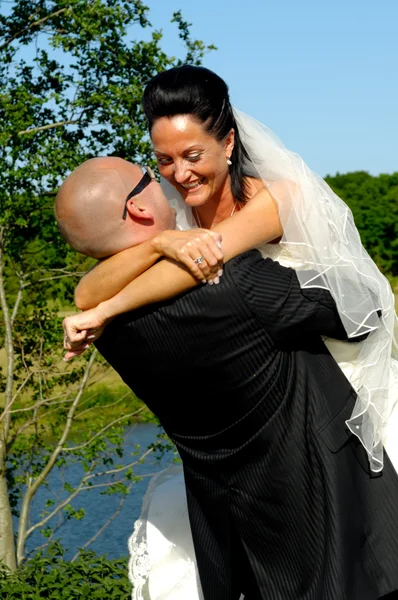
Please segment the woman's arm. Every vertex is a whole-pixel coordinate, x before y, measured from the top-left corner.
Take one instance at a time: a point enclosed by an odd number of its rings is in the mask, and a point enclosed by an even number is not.
[[[266,188],[262,188],[245,206],[242,210],[216,225],[218,233],[222,234],[223,244],[224,260],[227,261],[243,252],[255,248],[280,237],[283,233],[276,202]],[[165,260],[155,265],[129,284],[115,296],[101,303],[101,313],[105,320],[112,318],[119,314],[130,311],[151,303],[158,302],[171,298],[198,285],[198,280],[184,268],[173,261]]]
[[[113,297],[137,277],[150,267],[163,255],[186,265],[196,278],[196,284],[211,277],[212,273],[209,269],[202,271],[195,265],[190,257],[194,248],[201,248],[200,254],[205,255],[208,264],[217,272],[221,260],[227,261],[231,258],[247,250],[254,248],[282,236],[282,229],[276,203],[266,188],[262,188],[255,193],[242,210],[216,225],[217,233],[221,234],[223,239],[223,257],[216,245],[218,238],[210,238],[207,231],[198,229],[182,232],[166,231],[140,245],[125,250],[99,263],[83,277],[75,291],[75,302],[78,308],[85,310],[95,307],[100,303]],[[166,295],[159,300],[166,299],[184,291],[183,286],[179,287],[177,278],[177,287],[166,281],[162,290]]]
[[[163,260],[143,273],[113,297],[102,302],[95,308],[86,312],[67,317],[64,322],[64,328],[67,341],[64,347],[69,351],[65,358],[70,358],[78,354],[85,349],[84,342],[91,333],[90,342],[94,341],[102,331],[104,326],[117,315],[151,303],[163,301],[173,297],[198,285],[198,280],[183,266],[171,260]],[[280,237],[283,232],[276,202],[267,189],[263,188],[248,202],[242,210],[217,225],[217,230],[223,237],[224,257],[226,261],[243,252],[256,247]],[[96,330],[93,335],[92,329]]]
[[[236,212],[230,217],[219,223],[215,226],[217,230],[222,236],[222,244],[225,262],[238,255],[248,250],[262,246],[262,245],[279,239],[283,233],[283,229],[279,215],[278,204],[267,188],[261,188],[244,206],[240,211]],[[285,193],[282,187],[281,192]]]
[[[99,260],[93,268],[84,275],[75,290],[75,304],[79,309],[86,310],[97,305],[102,301],[111,297],[117,293],[130,282],[152,266],[160,259],[162,255],[153,243],[153,239],[149,239],[143,243],[105,259]]]
[[[222,265],[223,254],[220,248],[221,236],[215,232],[202,229],[184,231],[164,231],[148,240],[108,258],[98,262],[80,281],[75,291],[75,305],[82,310],[87,310],[114,296],[133,280],[156,263],[161,257],[165,256],[183,263],[187,266],[198,280],[205,283],[212,273],[208,265],[215,266]],[[192,260],[184,249],[190,246],[201,249],[198,255],[203,254],[206,258],[206,269],[200,269]]]

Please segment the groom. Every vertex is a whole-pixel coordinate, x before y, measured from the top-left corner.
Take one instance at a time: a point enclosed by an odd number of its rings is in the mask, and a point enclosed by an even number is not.
[[[171,301],[146,307],[113,320],[97,343],[99,350],[125,381],[154,412],[177,447],[183,461],[191,525],[199,571],[205,600],[237,600],[242,591],[248,600],[375,600],[398,589],[398,480],[387,458],[382,476],[370,476],[364,449],[344,426],[355,404],[355,393],[322,342],[321,335],[342,339],[347,338],[332,297],[325,289],[301,290],[295,272],[252,251],[231,260],[226,266],[221,286],[202,286]],[[86,185],[96,186],[95,178],[89,177],[74,190],[57,198],[57,214],[64,236],[77,247],[82,239],[87,249],[124,246],[128,239],[119,239],[116,226],[107,233],[108,196],[97,189],[95,210],[84,205]],[[159,208],[154,218],[169,219],[171,210],[162,203],[157,182],[139,203],[144,210],[146,201]],[[137,220],[131,230],[130,246],[146,238],[146,227]],[[131,169],[131,188],[139,182],[139,173]],[[99,236],[94,219],[103,228]],[[120,196],[118,210],[122,209],[124,198]],[[119,176],[115,167],[115,187]]]

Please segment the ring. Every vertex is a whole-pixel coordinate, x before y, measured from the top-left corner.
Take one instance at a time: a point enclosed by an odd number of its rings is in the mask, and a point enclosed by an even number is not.
[[[197,258],[192,261],[197,265],[199,265],[205,260],[204,257],[205,256],[201,256]]]

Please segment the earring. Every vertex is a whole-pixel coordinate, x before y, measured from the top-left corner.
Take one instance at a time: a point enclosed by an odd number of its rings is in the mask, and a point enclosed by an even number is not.
[[[232,164],[232,162],[228,156],[227,161],[228,166],[231,166]]]

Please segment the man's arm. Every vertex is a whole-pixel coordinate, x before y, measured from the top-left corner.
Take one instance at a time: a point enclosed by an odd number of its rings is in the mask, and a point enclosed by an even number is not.
[[[250,252],[237,259],[234,268],[234,278],[244,300],[259,320],[275,339],[281,341],[304,336],[321,335],[343,340],[348,339],[334,300],[329,291],[319,288],[301,289],[296,272],[292,269],[283,267],[278,263],[269,259],[263,259],[258,253]],[[363,337],[352,340],[359,342]]]

